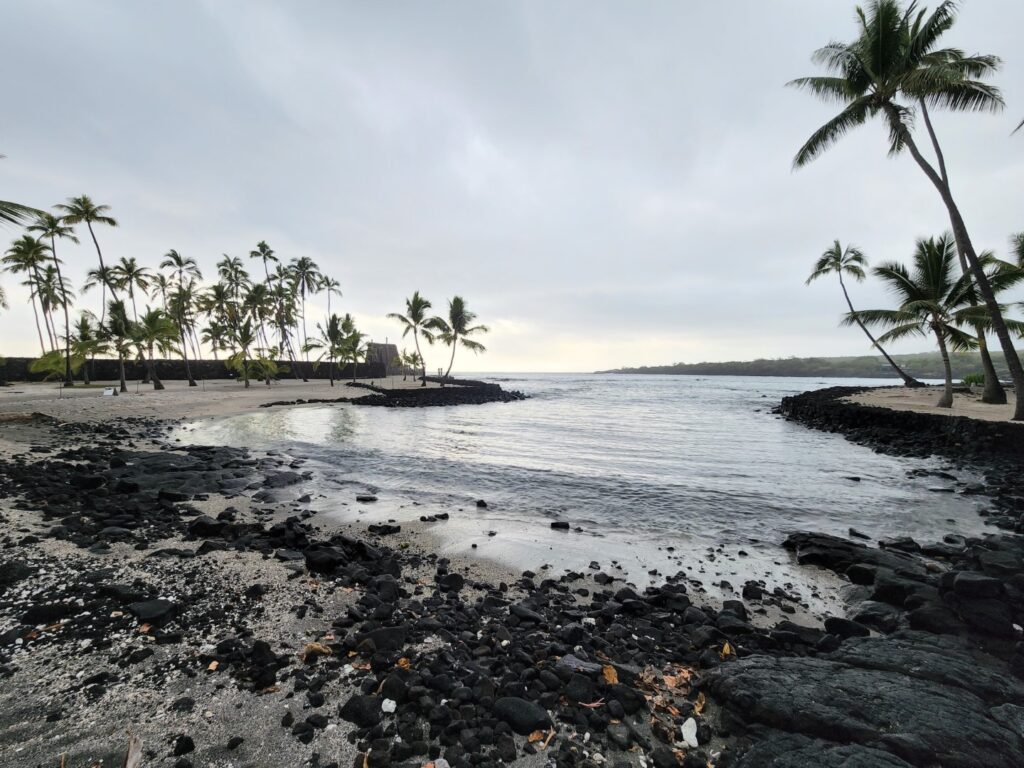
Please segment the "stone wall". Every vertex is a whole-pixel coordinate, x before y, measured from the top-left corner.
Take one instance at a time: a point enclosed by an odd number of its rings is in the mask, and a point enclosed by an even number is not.
[[[27,367],[37,358],[5,358],[0,364],[0,381],[40,381],[44,378],[42,374],[31,373]],[[213,379],[238,378],[236,373],[228,371],[223,360],[189,360],[194,379]],[[118,363],[116,359],[96,359],[87,363],[91,381],[115,381],[119,379]],[[186,380],[185,363],[179,359],[155,361],[157,373],[163,380]],[[384,362],[359,363],[356,373],[357,378],[384,378],[387,374]],[[309,378],[328,379],[328,368],[326,363],[316,367],[301,360],[297,365],[297,372],[300,377],[304,374]],[[145,367],[141,362],[125,361],[126,379],[131,382],[144,378]],[[352,378],[352,365],[338,366],[336,378]],[[288,361],[278,361],[282,371],[277,378],[293,378]],[[75,380],[81,381],[81,370]]]

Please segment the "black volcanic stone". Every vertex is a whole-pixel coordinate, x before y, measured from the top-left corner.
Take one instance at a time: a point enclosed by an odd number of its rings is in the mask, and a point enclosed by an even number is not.
[[[368,728],[376,725],[382,720],[381,701],[377,696],[361,695],[357,694],[352,696],[340,709],[339,714],[343,719],[358,726]]]
[[[543,730],[551,727],[551,721],[546,711],[534,703],[518,697],[504,697],[499,699],[494,703],[493,712],[494,716],[511,727],[513,731],[521,735],[527,735],[537,730]]]

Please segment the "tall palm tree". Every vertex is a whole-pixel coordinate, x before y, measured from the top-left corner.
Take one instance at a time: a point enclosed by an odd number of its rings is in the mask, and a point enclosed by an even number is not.
[[[862,252],[854,246],[842,247],[839,240],[835,240],[833,246],[825,250],[816,263],[813,271],[804,284],[809,285],[818,278],[836,273],[851,315],[856,315],[844,281],[844,274],[860,283],[865,279],[864,269],[868,264]],[[891,358],[862,322],[857,319],[857,324],[868,338],[873,346],[880,352],[887,362],[908,387],[924,387],[922,383],[909,375]]]
[[[250,251],[250,258],[260,259],[265,269],[266,283],[269,290],[271,286],[271,277],[269,269],[269,262],[277,263],[279,261],[274,252],[265,241],[260,241],[254,250]]]
[[[421,336],[428,344],[433,344],[435,339],[435,332],[439,330],[439,318],[428,317],[427,313],[432,307],[431,301],[420,295],[418,289],[412,296],[406,299],[406,305],[405,314],[390,313],[386,316],[401,323],[403,327],[402,338],[412,331],[415,347],[422,364],[422,387],[427,386],[426,369],[419,341]]]
[[[55,243],[57,239],[65,239],[77,244],[79,240],[74,233],[74,229],[52,213],[42,211],[28,227],[28,231],[38,233],[40,238],[48,238],[50,242],[50,250],[58,275],[58,281],[61,286],[66,285],[60,270],[60,261],[57,255]],[[65,323],[65,381],[64,386],[69,387],[74,386],[71,362],[71,340],[68,297],[64,295],[62,299]]]
[[[56,350],[59,346],[59,335],[56,329],[56,324],[53,320],[53,308],[64,306],[64,302],[69,301],[74,298],[74,291],[60,275],[59,269],[52,263],[48,262],[44,265],[39,277],[37,291],[44,317],[48,322],[48,331],[52,338],[52,349]]]
[[[182,256],[174,249],[170,249],[165,255],[159,266],[160,269],[171,269],[175,276],[178,285],[182,284],[186,275],[196,280],[202,280],[202,274],[197,262],[194,258]]]
[[[29,235],[24,235],[11,245],[2,260],[6,270],[15,274],[25,273],[26,277],[26,283],[30,290],[30,296],[42,354],[46,354],[46,347],[42,333],[36,299],[40,268],[49,258],[49,248],[40,240]]]
[[[118,263],[111,267],[110,273],[115,285],[119,288],[127,292],[133,308],[133,315],[137,322],[138,316],[135,295],[136,288],[145,293],[149,288],[152,275],[149,269],[138,264],[137,260],[133,257],[128,258],[122,257]]]
[[[236,302],[240,300],[242,292],[249,286],[250,278],[240,257],[230,257],[225,253],[223,259],[216,265],[219,277],[225,284]]]
[[[191,310],[194,300],[194,281],[190,280],[183,283],[178,283],[174,288],[168,302],[167,316],[171,318],[177,329],[180,342],[180,352],[185,366],[187,379],[189,387],[196,387],[197,384],[191,372],[187,351],[186,337],[191,323]]]
[[[94,229],[94,224],[101,224],[113,227],[119,226],[117,221],[109,215],[110,206],[102,204],[96,204],[85,194],[53,207],[63,213],[62,219],[65,224],[73,226],[85,222],[96,249],[100,268],[97,274],[102,280],[102,294],[101,299],[103,310],[107,309],[106,292],[108,287],[115,302],[118,298],[112,272],[106,269],[102,253]]]
[[[964,350],[977,348],[977,339],[959,327],[976,321],[979,308],[969,305],[973,284],[970,275],[956,275],[958,268],[954,239],[947,234],[938,238],[918,239],[913,259],[913,272],[897,262],[889,262],[876,267],[872,272],[882,280],[900,303],[899,308],[851,311],[844,320],[845,324],[862,323],[889,328],[878,340],[888,342],[915,335],[927,336],[929,332],[935,336],[943,362],[946,384],[936,407],[951,408],[953,403],[952,376],[949,349]]]
[[[944,107],[956,111],[998,111],[1004,106],[1000,91],[982,80],[997,70],[1001,62],[997,57],[986,55],[967,56],[956,48],[937,49],[939,38],[955,24],[957,4],[951,0],[942,1],[931,14],[911,3],[904,9],[898,0],[871,0],[865,11],[857,7],[859,35],[852,43],[831,43],[815,52],[812,60],[824,66],[830,75],[800,78],[789,83],[823,99],[844,105],[841,112],[814,132],[795,156],[794,165],[799,168],[812,161],[853,128],[881,115],[889,128],[890,156],[907,150],[938,192],[946,208],[958,248],[965,257],[991,319],[991,325],[1001,345],[1017,392],[1024,392],[1024,372],[994,292],[970,238],[962,216],[953,197],[944,157],[928,112],[929,107]],[[912,132],[914,115],[920,114],[935,154],[936,167],[923,156]],[[1014,420],[1024,420],[1024,397],[1017,397]]]
[[[323,276],[315,262],[306,256],[292,261],[291,271],[295,287],[298,291],[301,304],[302,339],[304,346],[307,340],[306,319],[306,296],[317,291],[322,283]],[[308,353],[305,358],[308,364]]]
[[[468,310],[464,299],[456,294],[449,302],[448,317],[439,321],[437,325],[443,342],[453,348],[448,368],[445,373],[445,378],[449,377],[454,361],[456,348],[460,345],[476,353],[485,352],[486,348],[483,344],[467,337],[473,335],[487,333],[490,329],[485,325],[472,325],[477,319],[476,314]]]
[[[336,295],[340,298],[342,295],[340,283],[336,279],[323,275],[322,279],[317,289],[327,293],[327,311],[329,317],[331,314],[331,295]]]

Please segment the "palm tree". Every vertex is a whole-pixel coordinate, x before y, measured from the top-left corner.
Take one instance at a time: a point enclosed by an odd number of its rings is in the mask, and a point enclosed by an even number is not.
[[[1024,232],[1011,235],[1011,250],[1017,261],[1018,268],[1024,269]]]
[[[344,343],[346,338],[354,329],[354,324],[350,315],[346,314],[344,319],[340,318],[335,314],[330,314],[327,319],[325,324],[318,323],[316,327],[320,335],[307,340],[303,347],[305,351],[322,350],[317,359],[318,363],[327,360],[330,386],[334,387],[335,375],[335,362],[344,352]]]
[[[823,252],[810,276],[806,280],[805,285],[809,285],[818,278],[832,274],[837,275],[851,315],[856,315],[844,281],[844,274],[861,283],[865,278],[864,268],[867,262],[862,252],[854,246],[842,247],[839,240],[835,240],[833,246]],[[857,324],[889,364],[908,387],[923,387],[924,385],[902,370],[893,359],[889,356],[863,323],[857,320]]]
[[[18,225],[32,217],[40,216],[43,212],[37,209],[22,204],[6,201],[0,201],[0,224]],[[5,155],[0,155],[0,159],[4,159]]]
[[[135,289],[137,288],[144,293],[148,291],[152,275],[148,268],[142,267],[134,257],[128,258],[122,257],[119,263],[110,268],[110,275],[117,287],[127,291],[128,295],[133,307],[133,315],[137,322],[138,316],[135,298]]]
[[[185,257],[181,255],[174,249],[170,249],[165,255],[163,260],[159,263],[159,269],[171,269],[175,274],[178,285],[182,285],[186,274],[193,279],[198,280],[202,279],[201,271],[195,259],[191,257]]]
[[[242,291],[249,287],[250,277],[240,257],[230,257],[225,253],[223,259],[216,265],[219,277],[228,288],[233,298],[236,302],[240,300]]]
[[[147,306],[146,310],[137,322],[133,323],[131,336],[147,369],[147,378],[152,380],[154,390],[161,390],[165,388],[157,373],[154,358],[154,352],[159,351],[164,354],[173,351],[174,343],[178,336],[178,329],[171,317],[158,308],[151,308]]]
[[[970,306],[970,296],[973,286],[970,275],[955,276],[957,257],[953,238],[946,234],[937,239],[918,240],[913,259],[913,273],[900,263],[890,262],[874,268],[874,274],[883,280],[900,302],[899,309],[881,309],[850,312],[844,320],[845,324],[862,323],[889,328],[879,339],[883,343],[914,335],[927,336],[929,331],[935,336],[942,357],[945,375],[945,387],[936,407],[951,408],[953,403],[952,380],[949,349],[965,350],[977,347],[977,339],[958,327],[975,319],[979,308]]]
[[[448,319],[441,319],[437,324],[441,337],[445,344],[452,346],[452,352],[448,368],[445,373],[445,378],[449,377],[454,361],[456,348],[459,344],[475,353],[487,351],[484,345],[467,337],[476,334],[489,333],[489,328],[484,325],[471,325],[476,319],[477,315],[467,309],[463,298],[457,295],[449,301]]]
[[[83,311],[76,322],[74,334],[72,340],[72,346],[75,355],[87,359],[93,359],[97,354],[101,354],[107,351],[107,345],[94,325],[96,318],[91,312]],[[90,382],[89,366],[87,362],[82,366],[83,384],[88,386]]]
[[[301,302],[302,338],[304,346],[307,340],[306,319],[306,296],[317,291],[322,283],[324,278],[315,262],[306,256],[292,261],[291,270],[295,287],[298,291]],[[308,365],[308,353],[305,359]]]
[[[430,301],[420,295],[419,291],[415,291],[411,297],[406,299],[406,309],[404,315],[397,313],[389,313],[386,317],[400,322],[403,326],[403,339],[411,331],[413,335],[417,354],[422,364],[422,387],[427,386],[425,364],[419,342],[421,336],[431,345],[435,339],[435,331],[439,331],[439,318],[427,318],[427,312],[431,309],[432,305]]]
[[[180,351],[186,370],[186,374],[189,388],[198,386],[192,375],[187,353],[186,336],[191,320],[190,312],[194,299],[194,282],[190,280],[186,283],[178,283],[170,297],[166,314],[171,318],[177,329],[180,342]]]
[[[211,319],[209,323],[201,330],[201,341],[209,345],[213,353],[214,361],[219,360],[218,351],[222,350],[226,348],[225,343],[229,336],[229,327],[215,319]]]
[[[250,388],[249,367],[251,354],[250,350],[259,342],[251,320],[247,319],[233,330],[233,342],[239,351],[228,360],[228,367],[237,370],[242,374],[245,388]]]
[[[999,91],[981,80],[997,70],[1001,62],[996,56],[981,55],[967,56],[955,48],[936,49],[939,38],[955,24],[956,2],[945,0],[929,15],[912,3],[904,10],[898,0],[871,0],[866,13],[858,7],[859,37],[851,43],[831,43],[815,52],[813,60],[827,68],[829,76],[800,78],[789,83],[824,99],[845,105],[841,112],[813,133],[797,154],[793,165],[801,167],[812,161],[853,128],[881,115],[889,128],[890,156],[906,149],[937,190],[947,210],[959,252],[964,255],[986,305],[992,327],[998,337],[1017,393],[1024,392],[1024,371],[992,288],[952,194],[943,154],[927,108],[944,107],[957,111],[999,111],[1004,105]],[[936,157],[937,168],[922,155],[911,130],[916,111],[921,115]],[[1014,420],[1024,420],[1024,397],[1017,397]]]
[[[133,324],[127,317],[124,301],[111,299],[106,309],[106,321],[101,325],[100,337],[102,341],[110,345],[117,354],[119,366],[120,392],[127,392],[124,363],[126,356],[130,353],[133,343]]]
[[[278,263],[278,258],[265,241],[260,241],[254,250],[250,251],[250,258],[260,259],[264,265],[266,278],[266,283],[269,290],[271,286],[271,278],[269,270],[269,263],[272,262]]]
[[[365,363],[368,347],[364,342],[365,334],[354,329],[346,335],[345,335],[341,344],[339,357],[344,362],[351,362],[352,366],[352,381],[356,383],[357,377],[358,365],[361,358]]]
[[[68,202],[54,206],[57,210],[63,212],[62,221],[67,225],[86,224],[96,250],[100,269],[96,274],[102,281],[102,288],[101,305],[105,310],[107,306],[106,297],[106,291],[109,287],[113,300],[118,300],[116,289],[113,280],[114,274],[105,267],[103,256],[92,224],[102,224],[113,227],[118,226],[117,221],[107,214],[111,208],[107,205],[96,205],[86,194],[75,198],[69,198]]]
[[[323,275],[322,279],[317,289],[327,293],[327,310],[328,316],[331,316],[331,298],[332,294],[336,295],[340,298],[342,296],[340,283],[335,279]]]
[[[49,259],[49,248],[40,240],[29,235],[24,235],[11,245],[2,260],[6,270],[14,274],[25,273],[27,278],[25,282],[29,289],[42,354],[46,354],[46,347],[42,334],[36,300],[40,266]]]
[[[37,291],[45,320],[52,339],[52,349],[57,350],[59,337],[52,315],[55,307],[63,306],[66,301],[74,298],[74,292],[60,275],[59,269],[53,263],[46,263],[38,279]]]
[[[63,277],[60,271],[60,261],[57,255],[55,243],[57,239],[66,239],[76,244],[80,242],[75,234],[72,226],[68,225],[55,215],[43,211],[27,228],[29,232],[38,232],[40,238],[48,238],[50,242],[50,252],[58,273],[58,281],[61,286],[65,285]],[[65,381],[64,386],[70,387],[74,385],[71,362],[71,340],[68,297],[64,295],[61,302],[64,310],[65,326]]]

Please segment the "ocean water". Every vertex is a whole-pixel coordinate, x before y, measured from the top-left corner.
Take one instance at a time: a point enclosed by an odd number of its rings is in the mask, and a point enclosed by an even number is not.
[[[471,552],[521,567],[583,568],[595,559],[605,568],[611,561],[635,576],[657,569],[669,574],[684,567],[716,578],[762,576],[798,580],[779,544],[790,531],[813,530],[845,535],[851,526],[875,538],[908,534],[930,542],[949,532],[976,534],[983,529],[977,512],[985,499],[946,492],[953,482],[936,476],[912,476],[945,468],[941,461],[898,459],[786,421],[770,413],[784,395],[839,384],[892,384],[885,381],[731,377],[519,374],[484,377],[531,396],[524,402],[446,408],[392,409],[337,405],[274,409],[186,426],[181,437],[184,441],[242,445],[305,457],[314,475],[314,508],[349,522],[410,521],[444,510],[452,519],[432,527],[446,552]],[[378,494],[379,503],[355,504],[355,494],[368,491]],[[551,520],[567,520],[575,530],[565,533],[550,531]],[[476,510],[476,499],[487,500],[487,510]],[[708,553],[722,565],[708,568]]]

